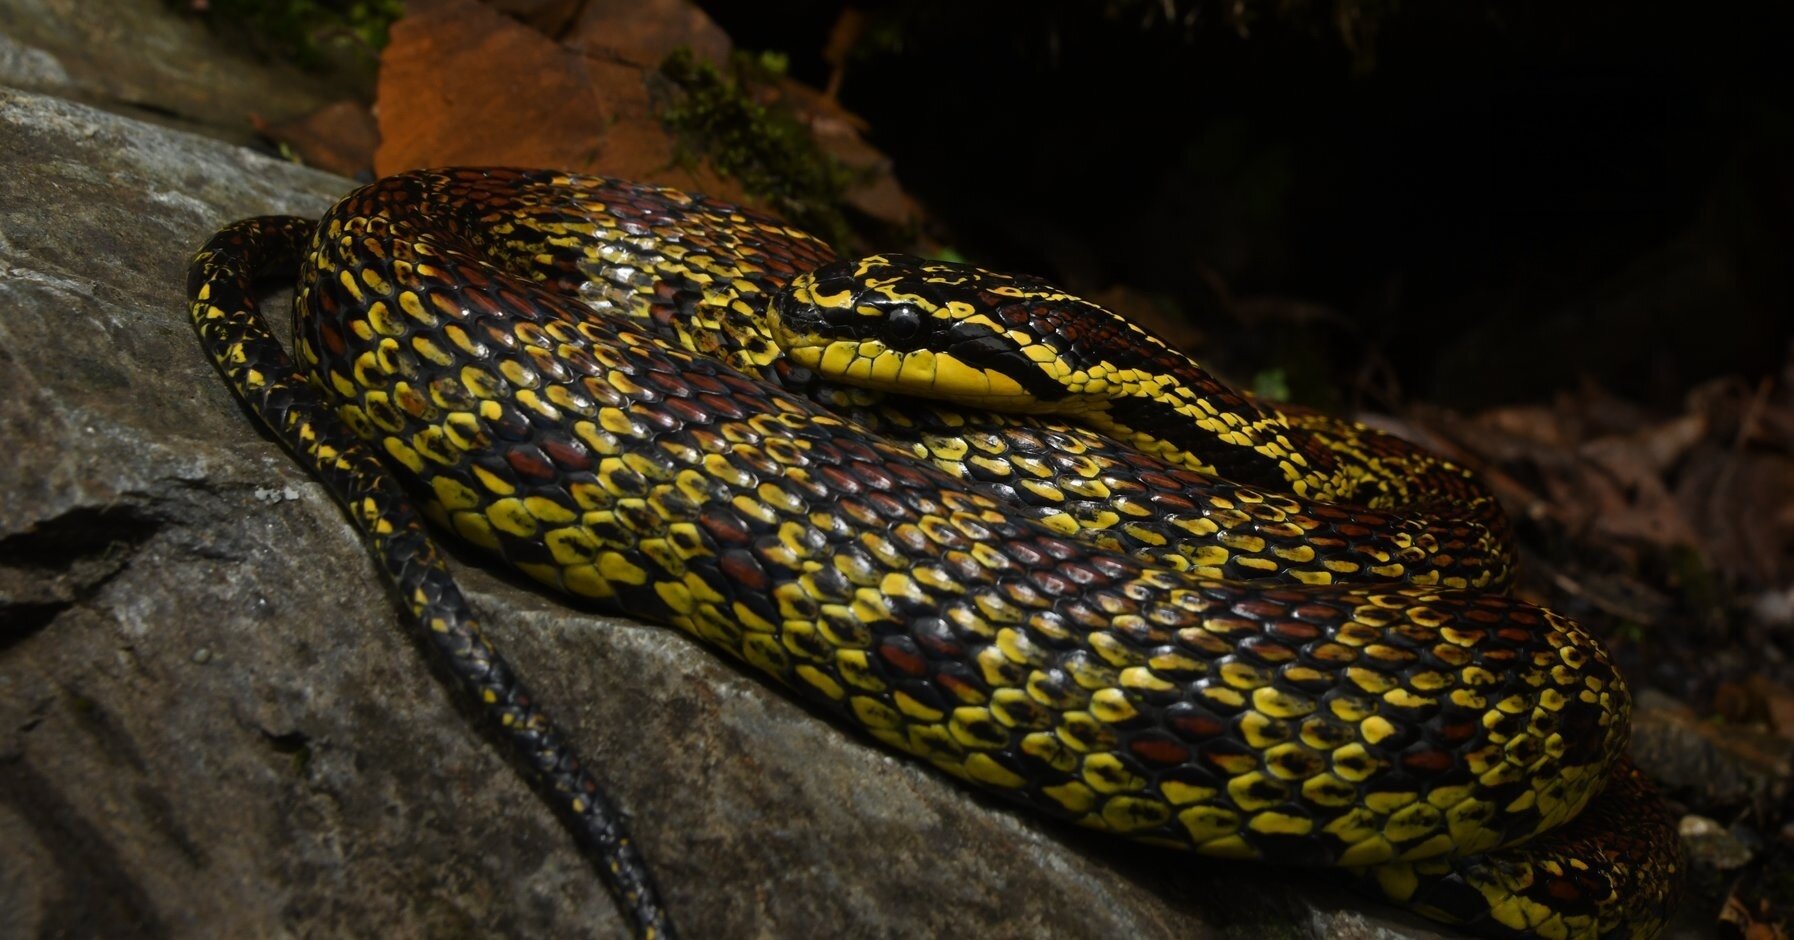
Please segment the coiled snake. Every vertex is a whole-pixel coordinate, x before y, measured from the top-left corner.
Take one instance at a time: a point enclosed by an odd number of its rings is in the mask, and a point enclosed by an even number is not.
[[[1467,472],[1393,438],[1307,412],[1272,409],[1233,392],[1144,332],[1041,281],[891,256],[838,262],[817,239],[739,207],[652,186],[541,171],[421,171],[379,181],[344,198],[321,220],[254,218],[223,229],[197,255],[188,276],[194,326],[228,383],[345,507],[413,616],[522,756],[540,790],[595,853],[608,884],[643,935],[670,930],[645,866],[592,777],[483,637],[424,526],[423,516],[551,587],[691,632],[889,746],[1062,820],[1224,857],[1355,868],[1399,902],[1487,933],[1556,936],[1652,935],[1672,906],[1681,860],[1665,814],[1621,761],[1629,696],[1599,643],[1572,621],[1501,596],[1511,566],[1500,512]],[[293,361],[273,339],[254,304],[253,280],[298,266]],[[930,394],[955,404],[890,396],[890,391]]]

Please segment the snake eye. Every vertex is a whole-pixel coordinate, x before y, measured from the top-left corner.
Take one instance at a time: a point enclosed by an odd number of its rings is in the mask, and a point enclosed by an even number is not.
[[[889,334],[895,339],[908,339],[916,335],[921,329],[921,316],[915,308],[910,306],[901,306],[892,310],[887,316]]]

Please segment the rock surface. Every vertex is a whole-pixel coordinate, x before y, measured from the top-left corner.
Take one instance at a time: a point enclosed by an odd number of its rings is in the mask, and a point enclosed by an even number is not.
[[[0,439],[7,451],[0,492],[0,936],[618,935],[622,924],[571,841],[436,679],[336,506],[247,418],[202,357],[186,322],[181,286],[189,253],[218,225],[246,214],[318,211],[353,184],[217,143],[43,97],[0,89]],[[1130,847],[1024,817],[861,741],[669,631],[583,613],[464,564],[462,580],[502,647],[625,805],[672,908],[689,936],[1432,937],[1429,927],[1327,888],[1284,888],[1296,877]]]
[[[274,122],[306,114],[345,94],[348,87],[288,66],[264,61],[240,45],[213,35],[199,15],[180,15],[164,0],[8,0],[0,5],[0,84],[76,100],[157,122],[248,143],[252,115]]]

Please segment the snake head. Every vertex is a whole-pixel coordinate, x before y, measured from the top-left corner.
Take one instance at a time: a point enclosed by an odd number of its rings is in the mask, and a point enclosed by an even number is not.
[[[1043,282],[995,273],[968,265],[934,261],[899,254],[885,254],[834,263],[798,277],[772,299],[769,310],[770,330],[787,357],[827,378],[849,384],[1013,411],[1041,411],[1068,394],[1050,370],[1062,360],[1052,338],[1033,329],[1030,323],[1007,323],[1005,307],[1058,292]]]

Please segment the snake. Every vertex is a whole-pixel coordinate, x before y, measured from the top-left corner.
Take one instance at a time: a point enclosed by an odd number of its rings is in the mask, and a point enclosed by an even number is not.
[[[892,254],[845,259],[812,235],[739,205],[651,184],[548,170],[449,168],[392,175],[348,194],[317,220],[268,215],[225,226],[193,256],[186,292],[201,345],[236,397],[344,508],[406,613],[583,848],[638,936],[671,937],[674,925],[620,807],[486,635],[446,564],[441,533],[590,606],[681,629],[876,742],[1050,818],[1159,846],[1286,866],[1325,866],[1422,914],[1490,936],[1650,937],[1669,919],[1685,867],[1669,813],[1624,756],[1630,693],[1599,639],[1571,619],[1508,597],[1515,557],[1507,520],[1476,474],[1399,437],[1235,391],[1144,328],[1038,278]],[[263,280],[296,278],[291,353],[274,337],[257,303]]]

